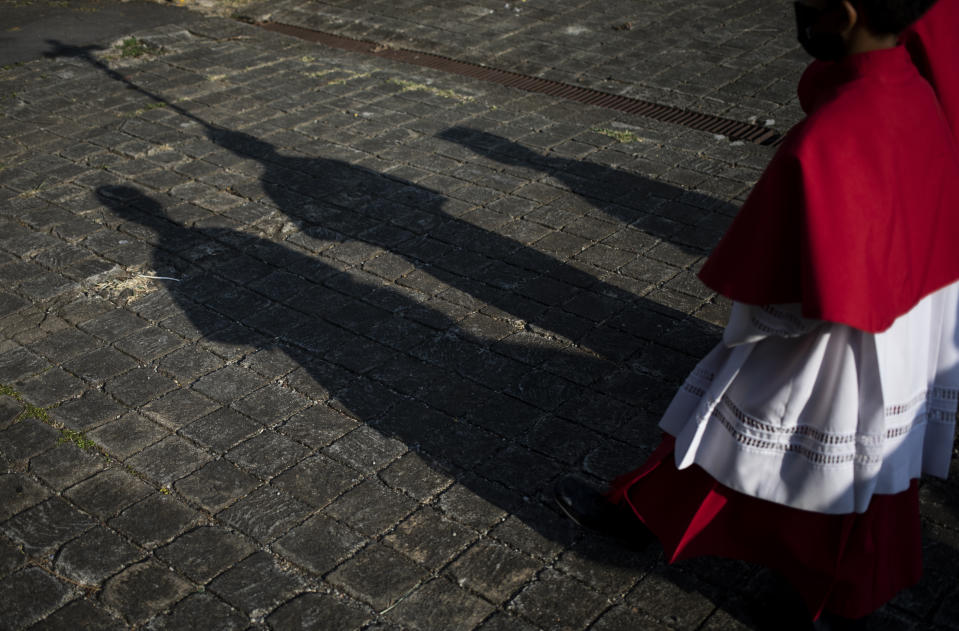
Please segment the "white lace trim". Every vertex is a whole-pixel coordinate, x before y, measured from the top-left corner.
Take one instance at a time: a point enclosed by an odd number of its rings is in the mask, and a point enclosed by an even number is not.
[[[937,410],[928,405],[928,395],[922,395],[919,400],[887,407],[886,419],[893,417],[889,410],[898,410],[894,413],[900,415],[913,411],[923,403],[927,403],[926,410],[913,416],[908,422],[895,424],[879,435],[858,435],[854,433],[835,434],[805,425],[787,427],[766,422],[746,414],[728,397],[724,396],[712,409],[711,418],[719,422],[736,442],[749,449],[781,453],[792,453],[800,455],[813,465],[835,465],[853,462],[858,465],[872,467],[883,463],[882,451],[876,452],[888,441],[898,439],[928,423],[955,424],[954,416],[943,410]],[[847,445],[850,450],[839,453],[828,453],[827,448]],[[856,446],[865,448],[869,451],[855,451]],[[756,436],[760,431],[765,437]]]
[[[832,433],[806,425],[785,426],[763,420],[745,413],[730,397],[724,394],[719,400],[709,402],[706,407],[712,411],[710,417],[720,423],[735,440],[745,447],[782,453],[790,452],[802,455],[813,464],[838,464],[853,462],[869,466],[882,462],[882,456],[857,453],[827,455],[822,452],[827,447],[842,445],[861,445],[873,448],[880,447],[887,441],[899,438],[922,426],[927,422],[947,425],[956,423],[956,414],[948,408],[942,410],[937,401],[959,402],[959,389],[934,387],[915,395],[911,400],[885,405],[884,412],[886,431],[882,434]],[[715,377],[715,373],[697,366],[682,387],[685,392],[697,398],[704,397]],[[818,444],[821,448],[817,449],[795,443],[798,437]],[[910,419],[903,421],[902,417],[907,415]],[[925,405],[923,412],[916,411]],[[767,436],[757,437],[759,432]]]

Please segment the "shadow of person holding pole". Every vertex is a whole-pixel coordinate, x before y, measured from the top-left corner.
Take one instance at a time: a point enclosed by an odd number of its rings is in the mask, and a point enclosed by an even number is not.
[[[576,399],[575,421],[600,416],[599,424],[609,432],[636,415],[629,405],[660,410],[698,356],[716,341],[718,330],[687,315],[641,297],[519,241],[444,212],[444,197],[426,188],[335,159],[283,155],[270,144],[245,133],[227,129],[202,120],[184,108],[142,88],[93,57],[90,50],[51,42],[55,49],[48,55],[78,58],[103,71],[108,76],[202,126],[211,142],[262,166],[261,186],[277,211],[296,221],[305,240],[315,239],[326,244],[361,244],[380,248],[402,258],[425,275],[435,277],[439,300],[403,305],[406,313],[432,325],[432,318],[449,327],[442,308],[452,303],[468,310],[481,304],[485,314],[507,314],[528,330],[500,332],[500,339],[487,340],[480,361],[464,361],[459,369],[477,378],[511,373],[490,363],[496,357],[537,363],[537,372],[509,381],[510,391],[528,399],[536,395],[550,409]],[[579,388],[599,390],[603,398],[616,400],[590,411],[597,398],[588,392],[562,398],[549,393],[557,385],[551,375],[559,375]],[[574,356],[552,351],[569,346],[571,342],[592,352],[595,362],[611,364],[600,371]],[[336,272],[314,256],[314,262],[300,261],[317,282]],[[387,289],[369,292],[386,312],[394,309],[395,296]],[[317,310],[329,310],[329,303],[314,296],[303,296],[303,305],[315,299]],[[233,299],[237,304],[258,303],[246,295]],[[249,237],[236,233],[230,239],[239,242]],[[343,308],[340,318],[356,317]],[[217,298],[225,309],[225,294]]]
[[[261,166],[260,185],[274,208],[298,224],[302,233],[325,243],[360,244],[383,248],[404,259],[424,274],[460,292],[464,300],[478,300],[504,312],[521,322],[566,338],[599,354],[621,361],[643,344],[626,338],[631,335],[647,340],[666,341],[673,329],[683,335],[685,349],[673,349],[692,358],[705,351],[716,338],[716,329],[674,310],[638,298],[638,292],[620,288],[623,284],[643,290],[679,270],[666,267],[631,278],[606,272],[620,282],[613,284],[562,260],[589,241],[564,232],[553,231],[517,216],[501,216],[502,223],[521,222],[536,234],[524,243],[479,225],[472,216],[454,217],[443,208],[447,198],[434,190],[337,159],[283,155],[271,144],[240,131],[223,128],[198,118],[186,109],[140,87],[91,55],[91,50],[50,42],[55,47],[48,55],[80,58],[113,78],[200,125],[213,143]],[[588,167],[604,190],[621,190],[636,197],[630,207],[619,205],[613,219],[626,223],[639,221],[645,200],[657,208],[663,199],[678,196],[682,190],[621,171],[577,161],[544,159],[518,144],[510,144],[490,135],[454,127],[440,136],[452,142],[490,144],[505,145],[514,164],[536,165],[560,174]],[[563,251],[551,255],[530,244],[545,234],[576,242],[560,245]],[[674,223],[653,221],[661,230],[643,228],[653,237],[652,242],[673,237]],[[598,317],[611,323],[608,336],[596,334],[593,324]],[[677,358],[676,377],[692,364]],[[692,260],[703,253],[701,249],[678,246],[689,250]]]
[[[256,160],[264,169],[260,180],[264,190],[277,209],[297,224],[303,234],[326,242],[357,243],[383,248],[430,276],[471,298],[504,312],[529,325],[560,335],[597,353],[623,359],[624,346],[616,350],[591,333],[596,319],[606,319],[624,334],[663,340],[681,322],[688,330],[687,340],[715,335],[715,329],[706,325],[700,333],[685,314],[640,299],[638,295],[562,260],[562,254],[551,254],[470,221],[470,217],[454,217],[444,211],[445,198],[436,191],[338,160],[316,157],[283,156],[271,145],[242,132],[218,129],[207,132],[213,142],[241,157]],[[536,226],[542,233],[578,239],[572,235]],[[618,279],[640,286],[654,283],[622,276]],[[521,217],[502,217],[504,224],[523,221]]]

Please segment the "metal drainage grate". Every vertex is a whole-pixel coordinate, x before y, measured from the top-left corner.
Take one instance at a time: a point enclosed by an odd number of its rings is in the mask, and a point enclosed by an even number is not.
[[[262,28],[343,50],[364,53],[384,58],[492,82],[509,87],[561,98],[684,126],[701,131],[724,135],[734,141],[741,141],[770,146],[778,145],[784,139],[777,131],[766,127],[596,90],[456,60],[435,54],[387,47],[371,41],[360,40],[276,22],[264,22],[257,24]]]

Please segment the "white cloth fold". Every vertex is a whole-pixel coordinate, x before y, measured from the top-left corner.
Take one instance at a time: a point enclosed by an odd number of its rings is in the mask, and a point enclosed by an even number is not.
[[[726,486],[755,497],[805,510],[834,514],[865,512],[873,494],[899,493],[923,473],[946,478],[949,469],[959,394],[959,343],[956,326],[959,307],[959,282],[929,295],[885,331],[874,335],[844,325],[802,318],[797,305],[751,306],[735,303],[723,340],[696,367],[674,398],[659,426],[676,438],[675,461],[680,470],[696,463]]]

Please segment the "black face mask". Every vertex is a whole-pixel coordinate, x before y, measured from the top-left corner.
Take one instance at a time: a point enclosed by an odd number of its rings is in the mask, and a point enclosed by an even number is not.
[[[845,44],[839,34],[817,31],[816,26],[824,14],[832,9],[818,9],[807,6],[798,1],[794,3],[797,24],[798,40],[807,53],[817,59],[824,61],[837,61],[846,55]]]

